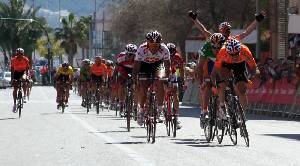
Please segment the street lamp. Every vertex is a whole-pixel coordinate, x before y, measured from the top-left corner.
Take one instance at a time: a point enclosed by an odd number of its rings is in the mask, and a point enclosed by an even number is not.
[[[38,24],[36,25],[39,25],[44,31],[46,35],[47,39],[47,46],[48,52],[47,56],[48,62],[48,66],[50,67],[50,71],[52,71],[52,65],[50,65],[51,53],[51,48],[52,48],[49,36],[47,31],[43,25],[39,22],[33,19],[26,19],[10,18],[2,18],[4,17],[0,18],[0,20],[6,20],[21,21],[27,21],[31,23],[34,22]],[[52,82],[51,73],[50,75],[50,82]]]

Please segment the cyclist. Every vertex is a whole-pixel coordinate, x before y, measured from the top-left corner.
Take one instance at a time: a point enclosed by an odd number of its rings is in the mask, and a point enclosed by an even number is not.
[[[12,111],[15,113],[16,113],[16,102],[18,86],[18,81],[21,80],[26,80],[30,66],[28,58],[24,55],[24,50],[21,48],[17,48],[16,50],[16,54],[11,60],[11,74],[13,77],[13,86],[14,90],[13,91],[13,95],[14,103]],[[24,92],[24,96],[26,96],[26,86],[25,83],[23,87],[22,87]]]
[[[82,61],[82,65],[80,69],[79,84],[80,82],[80,93],[82,97],[82,101],[81,106],[85,107],[86,105],[85,99],[86,97],[86,93],[85,93],[88,87],[89,89],[90,85],[90,81],[91,79],[90,76],[91,78],[90,70],[91,68],[90,61],[89,59],[85,59]]]
[[[210,77],[213,69],[217,54],[222,47],[225,41],[225,37],[220,33],[214,33],[210,38],[203,46],[199,51],[199,58],[198,65],[196,69],[196,76],[200,84],[201,93],[198,94],[200,94],[201,108],[201,113],[200,117],[201,123],[200,122],[202,128],[203,127],[203,123],[207,114],[208,114],[208,107],[210,96],[211,85],[210,83],[211,79]]]
[[[125,51],[120,53],[116,56],[117,61],[116,74],[115,72],[117,79],[117,95],[119,100],[120,108],[120,112],[123,112],[124,105],[125,99],[126,81],[128,78],[129,80],[129,75],[132,75],[132,72],[134,60],[135,55],[137,51],[137,46],[133,44],[127,44],[125,48]]]
[[[114,67],[113,62],[111,60],[107,60],[106,62],[107,70],[107,85],[106,83],[107,88],[105,90],[106,97],[105,95],[106,102],[107,106],[110,102],[108,102],[112,100],[111,99],[112,94],[111,96],[112,86],[113,77]]]
[[[146,36],[146,42],[141,45],[140,46],[137,51],[134,62],[133,81],[136,82],[139,73],[139,77],[150,77],[150,75],[154,75],[157,77],[169,77],[170,73],[170,54],[168,49],[165,44],[161,43],[162,39],[162,35],[157,31],[150,31]],[[147,91],[150,85],[150,81],[149,80],[145,81],[138,81],[138,101],[140,108],[137,121],[139,125],[143,125],[143,120],[144,108],[146,100],[147,95]],[[157,85],[155,89],[156,93],[158,109],[158,116],[163,110],[164,90],[163,81],[157,81]],[[161,121],[161,119],[158,120]]]
[[[246,89],[247,91],[247,85],[249,81],[247,75],[247,64],[251,70],[252,75],[259,75],[260,73],[251,52],[248,47],[242,44],[236,39],[233,38],[228,40],[224,47],[222,47],[218,54],[214,67],[214,71],[213,72],[219,75],[221,81],[227,78],[232,71],[233,75],[235,79],[235,88],[243,109],[246,110],[248,101],[247,100]],[[219,83],[218,92],[220,102],[219,107],[219,113],[221,114],[225,112],[226,113],[225,101],[224,90],[226,86],[226,83]],[[224,116],[221,115],[221,118],[224,118]]]
[[[235,36],[231,36],[231,27],[229,23],[227,22],[222,22],[219,26],[219,33],[221,33],[226,39],[226,40],[231,37],[235,37],[236,39],[240,41],[241,40],[248,36],[256,27],[259,22],[263,21],[264,17],[265,17],[265,13],[261,12],[260,14],[256,15],[255,16],[255,20],[248,26],[244,32]],[[193,21],[196,26],[201,32],[204,35],[205,39],[209,39],[212,34],[211,32],[207,30],[205,26],[197,19],[197,14],[191,11],[189,11],[188,14],[189,16]]]
[[[58,103],[57,108],[59,108],[60,104],[61,95],[62,95],[61,89],[64,88],[66,88],[66,91],[64,95],[66,97],[63,99],[67,106],[69,95],[69,90],[71,89],[73,78],[73,68],[66,62],[65,62],[60,65],[55,74],[54,79],[56,82],[56,89],[57,93],[56,102]]]
[[[181,124],[180,126],[180,121],[178,120],[179,112],[179,103],[178,86],[178,82],[180,85],[184,85],[184,80],[185,76],[184,69],[184,62],[182,56],[178,53],[176,49],[176,45],[172,43],[168,43],[167,46],[169,50],[170,54],[171,64],[171,81],[170,79],[171,84],[170,84],[171,86],[169,87],[173,94],[173,96],[175,112],[177,116],[177,129],[179,129],[183,126]],[[177,70],[177,68],[179,71],[179,76]]]
[[[92,94],[95,94],[96,92],[97,87],[97,83],[99,84],[100,92],[102,92],[104,91],[102,85],[103,87],[103,83],[106,81],[107,73],[107,68],[105,64],[103,62],[102,56],[99,56],[99,55],[95,57],[95,62],[91,67],[90,72],[91,72],[92,90]],[[103,93],[99,95],[101,95],[101,97],[103,97]]]

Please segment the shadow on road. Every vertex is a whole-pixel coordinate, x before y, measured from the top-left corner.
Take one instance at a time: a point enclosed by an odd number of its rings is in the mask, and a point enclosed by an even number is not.
[[[114,142],[110,143],[104,143],[107,144],[128,144],[126,145],[135,144],[148,144],[145,142]]]
[[[279,137],[288,139],[292,139],[295,140],[300,141],[300,134],[263,134],[261,135],[268,136]]]
[[[172,143],[177,144],[186,145],[192,147],[222,147],[235,146],[233,145],[226,145],[220,144],[210,143],[206,143],[208,142],[204,139],[171,139],[172,141],[176,141]]]
[[[147,138],[147,136],[131,136],[129,137],[136,138]],[[155,138],[165,138],[170,136],[155,136]]]
[[[9,120],[20,119],[18,118],[2,118],[0,119],[1,121],[5,120]]]

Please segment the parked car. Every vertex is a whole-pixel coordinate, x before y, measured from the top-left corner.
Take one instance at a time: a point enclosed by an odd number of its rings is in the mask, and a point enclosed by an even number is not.
[[[11,72],[0,72],[0,88],[12,87],[11,86]]]

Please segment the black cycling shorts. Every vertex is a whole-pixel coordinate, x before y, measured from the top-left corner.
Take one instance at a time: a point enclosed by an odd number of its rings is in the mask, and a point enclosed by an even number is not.
[[[91,76],[92,81],[96,83],[103,83],[103,79],[102,76],[97,76],[93,74]]]
[[[156,75],[159,70],[163,69],[163,61],[160,61],[152,63],[141,62],[140,71],[139,70],[139,75],[142,75],[147,77],[151,77],[151,75]]]
[[[69,82],[70,80],[69,75],[60,74],[57,79],[58,81],[65,82]]]
[[[23,71],[14,71],[13,74],[13,79],[16,80],[20,80],[23,76],[25,74],[25,70]]]
[[[226,63],[223,63],[222,66],[223,67],[233,71],[233,74],[235,78],[235,82],[237,83],[238,82],[243,81],[247,83],[248,82],[247,75],[248,77],[248,72],[246,64],[246,61],[242,61],[244,62],[230,64]]]

